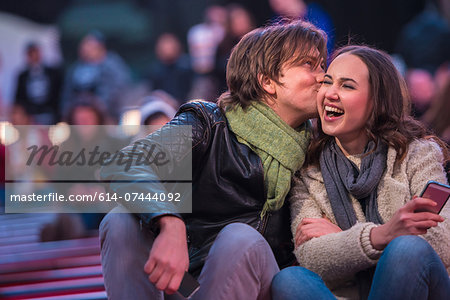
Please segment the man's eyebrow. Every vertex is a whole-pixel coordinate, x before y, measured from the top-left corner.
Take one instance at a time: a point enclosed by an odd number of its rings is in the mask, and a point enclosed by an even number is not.
[[[301,55],[303,56],[299,56],[290,63],[293,65],[299,64],[303,63],[308,60],[312,60],[315,65],[319,65],[321,61],[319,60],[322,59],[318,56],[308,55]]]

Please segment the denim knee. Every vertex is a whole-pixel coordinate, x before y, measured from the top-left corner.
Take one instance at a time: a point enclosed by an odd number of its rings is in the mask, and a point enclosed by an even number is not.
[[[290,288],[293,285],[299,285],[304,282],[306,278],[317,280],[321,280],[321,278],[315,273],[303,267],[297,266],[289,267],[282,270],[273,277],[272,284],[272,290],[274,291],[279,289],[283,291]]]
[[[376,267],[378,268],[389,270],[389,272],[392,276],[396,275],[400,278],[410,273],[414,273],[418,274],[422,272],[429,272],[440,260],[438,255],[427,241],[420,237],[412,235],[407,235],[398,237],[391,241],[384,250]]]
[[[271,291],[272,289],[272,296],[274,300],[294,300],[303,299],[301,300],[317,299],[326,300],[331,299],[335,300],[336,299],[329,289],[327,287],[319,275],[303,267],[289,267],[282,270],[273,277]]]
[[[140,233],[139,232],[139,222],[132,214],[123,212],[122,209],[118,208],[107,214],[103,219],[99,227],[100,238],[102,246],[107,239],[108,244],[112,245],[119,248],[124,248],[132,244],[134,239],[139,238]]]
[[[434,250],[428,242],[422,238],[418,236],[412,235],[403,235],[405,236],[400,236],[391,241],[385,249],[383,253],[387,253],[391,256],[400,258],[406,255],[410,260],[414,257],[421,260],[431,254],[435,254]]]
[[[246,251],[250,248],[257,243],[265,243],[269,247],[265,239],[257,230],[250,226],[244,223],[233,223],[224,227],[219,233],[218,238],[225,240],[229,246],[235,248],[235,251]]]
[[[317,274],[305,268],[301,267],[289,267],[282,270],[275,275],[272,281],[272,290],[278,289],[283,290],[290,287],[290,286],[299,284],[303,281],[305,277],[312,277],[317,279],[321,279]]]

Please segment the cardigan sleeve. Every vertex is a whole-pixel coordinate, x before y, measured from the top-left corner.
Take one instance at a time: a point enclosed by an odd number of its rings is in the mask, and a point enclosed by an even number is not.
[[[294,253],[300,265],[320,275],[329,287],[337,286],[340,283],[350,280],[358,272],[375,265],[381,253],[372,247],[370,241],[370,230],[377,225],[369,222],[363,223],[359,222],[349,229],[341,232],[324,235],[310,240],[295,248]],[[326,197],[325,187],[318,177],[313,178],[308,176],[305,170],[300,176],[295,178],[290,198],[291,203],[292,227],[293,236],[295,236],[296,228],[303,218],[321,218],[324,214],[335,224],[337,224],[333,215],[317,201],[317,197]]]
[[[411,195],[415,195],[419,196],[428,181],[432,180],[443,183],[447,183],[446,175],[443,166],[443,155],[439,146],[434,142],[426,140],[419,140],[411,143],[409,147],[406,167],[410,188]],[[450,270],[450,203],[447,202],[440,214],[446,220],[431,229],[422,237],[426,239],[438,254],[442,260],[446,268]]]

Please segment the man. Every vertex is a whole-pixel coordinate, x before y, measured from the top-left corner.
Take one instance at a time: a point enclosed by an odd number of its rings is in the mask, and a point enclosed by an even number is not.
[[[27,45],[26,50],[26,56],[27,64],[26,69],[19,74],[17,81],[17,86],[15,98],[15,104],[22,106],[31,117],[33,117],[33,122],[38,124],[47,125],[54,124],[58,118],[58,109],[60,98],[60,93],[62,81],[62,75],[59,70],[45,66],[42,60],[41,50],[39,46],[34,42]]]
[[[158,38],[155,47],[156,60],[150,65],[149,76],[149,83],[153,90],[163,90],[176,99],[178,106],[184,103],[191,86],[193,75],[189,58],[183,51],[181,42],[175,34],[169,33],[163,33]]]
[[[102,260],[107,294],[112,299],[163,299],[163,290],[167,295],[176,292],[186,270],[197,277],[201,287],[192,299],[270,299],[270,282],[280,268],[293,263],[288,207],[283,202],[289,190],[291,177],[302,165],[308,142],[308,119],[316,116],[316,96],[323,73],[323,64],[326,60],[326,38],[322,32],[309,23],[298,21],[292,23],[257,29],[245,35],[232,52],[227,67],[227,81],[229,90],[219,98],[219,104],[204,102],[192,102],[182,106],[173,120],[142,141],[138,149],[129,147],[122,150],[129,158],[145,154],[144,145],[154,144],[162,134],[171,134],[170,126],[192,125],[192,213],[180,215],[175,213],[131,214],[108,214],[101,226]],[[152,183],[162,171],[157,168],[135,166],[128,172],[123,172],[112,166],[103,170],[103,179],[111,181],[110,190],[121,195],[131,191],[150,192],[156,187]],[[177,166],[182,165],[183,155],[178,142],[183,139],[182,135],[173,137],[175,147],[166,147],[173,149],[171,170],[177,170]],[[138,180],[148,180],[148,185],[137,184]],[[126,208],[118,207],[114,212],[124,212]],[[129,209],[133,209],[129,202],[123,203]],[[164,299],[178,299],[176,294]]]
[[[62,116],[67,115],[70,109],[79,98],[96,96],[107,109],[107,112],[114,118],[118,118],[122,104],[119,101],[120,96],[129,86],[131,79],[131,73],[129,67],[121,57],[116,53],[108,49],[106,43],[106,38],[101,32],[94,30],[85,35],[79,44],[78,53],[78,59],[67,71],[63,88],[62,99]]]

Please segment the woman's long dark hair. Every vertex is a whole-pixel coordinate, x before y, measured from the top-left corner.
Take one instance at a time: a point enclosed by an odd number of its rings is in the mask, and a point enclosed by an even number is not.
[[[423,138],[428,139],[432,139],[441,146],[444,155],[444,159],[448,161],[448,146],[437,137],[431,134],[424,125],[410,116],[410,102],[406,84],[391,61],[389,55],[379,50],[365,46],[354,46],[346,46],[337,50],[333,55],[332,60],[342,54],[346,53],[354,55],[361,59],[367,67],[369,75],[370,96],[374,104],[372,113],[366,125],[366,130],[369,140],[377,141],[380,140],[396,150],[397,154],[397,162],[401,162],[406,156],[409,143],[413,140]],[[307,164],[317,165],[318,163],[320,154],[327,143],[335,137],[327,135],[322,131],[320,119],[317,126],[314,138],[309,147]]]

